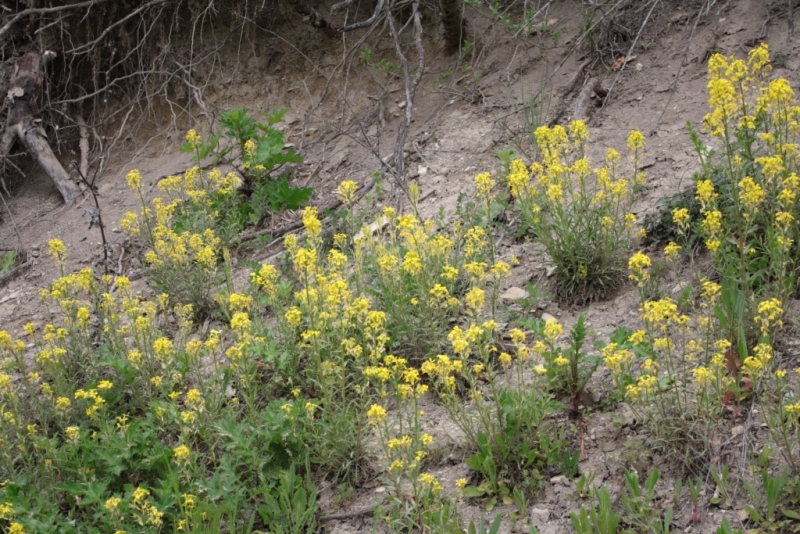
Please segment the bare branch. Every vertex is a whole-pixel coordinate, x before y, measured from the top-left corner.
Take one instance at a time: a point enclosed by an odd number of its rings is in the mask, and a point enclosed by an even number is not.
[[[7,33],[13,25],[26,16],[34,14],[48,14],[73,9],[78,9],[84,7],[91,6],[98,3],[106,1],[107,0],[87,0],[87,1],[69,5],[44,8],[28,8],[18,13],[1,28],[0,29],[0,37]]]
[[[343,32],[348,32],[365,27],[372,25],[379,17],[384,4],[384,0],[378,0],[375,10],[372,16],[368,19],[361,22],[338,29],[338,31]]]

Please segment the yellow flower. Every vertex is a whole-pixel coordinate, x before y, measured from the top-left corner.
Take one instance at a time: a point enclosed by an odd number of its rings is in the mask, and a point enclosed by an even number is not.
[[[701,180],[697,182],[696,189],[696,198],[701,204],[704,209],[717,198],[717,194],[714,190],[713,183],[709,180]]]
[[[638,330],[632,334],[628,338],[628,343],[633,343],[634,345],[638,345],[644,342],[644,338],[645,334],[644,330]]]
[[[507,353],[504,352],[499,355],[499,360],[500,362],[504,367],[509,365],[511,363],[512,359],[511,355]]]
[[[374,424],[384,421],[386,418],[387,413],[385,409],[377,404],[373,404],[368,411],[367,415],[370,421]]]
[[[563,190],[561,186],[557,184],[552,184],[554,185],[549,186],[546,193],[547,197],[550,202],[556,203],[560,203],[563,199]]]
[[[584,121],[580,120],[575,120],[570,123],[569,128],[569,132],[571,137],[572,137],[577,141],[585,141],[588,137],[588,130]]]
[[[12,522],[9,527],[8,534],[25,534],[26,530],[21,524],[16,522]]]
[[[679,253],[682,247],[678,245],[674,242],[671,242],[665,247],[664,252],[665,256],[669,258],[676,258]]]
[[[467,293],[465,297],[466,304],[473,312],[477,312],[484,306],[485,298],[485,292],[481,289],[475,286],[473,286]]]
[[[563,334],[563,329],[562,325],[552,318],[546,320],[546,322],[543,331],[543,336],[547,341],[552,342],[554,341]]]
[[[355,194],[358,189],[358,184],[351,180],[347,180],[340,183],[337,189],[337,193],[341,202],[345,204],[351,203],[355,198]]]
[[[695,379],[695,383],[703,388],[712,384],[714,380],[714,374],[708,368],[704,367],[699,367],[695,369],[694,368],[693,372]]]
[[[473,179],[477,187],[477,194],[480,196],[488,196],[496,183],[490,176],[491,175],[487,172],[478,175]]]
[[[302,220],[303,220],[303,224],[309,236],[313,238],[318,236],[321,231],[321,223],[317,216],[318,211],[315,207],[309,206],[304,209]]]
[[[552,362],[557,366],[561,367],[565,366],[569,364],[569,360],[568,359],[563,357],[564,356],[559,356]]]
[[[106,510],[111,512],[115,512],[121,502],[121,499],[117,497],[112,497],[107,499],[104,506]]]
[[[390,472],[398,470],[403,468],[404,467],[404,463],[403,461],[398,459],[398,460],[393,461],[391,465],[390,463],[389,470]]]
[[[289,326],[296,327],[300,325],[302,316],[302,311],[298,308],[293,306],[286,312],[284,316]]]
[[[179,464],[185,462],[191,456],[191,451],[187,445],[183,444],[173,449],[175,459]]]
[[[633,152],[644,148],[645,144],[645,138],[643,134],[636,130],[630,131],[627,141],[627,147],[629,151]]]
[[[238,312],[233,315],[230,324],[232,329],[240,334],[244,333],[250,330],[251,326],[251,322],[249,317],[246,312]]]
[[[199,147],[201,143],[201,139],[198,133],[194,129],[190,129],[187,133],[185,137],[186,142],[195,150]]]
[[[65,433],[68,440],[72,442],[76,442],[80,435],[79,428],[74,426],[70,426],[65,429]]]
[[[153,343],[153,349],[157,358],[161,360],[169,357],[173,355],[175,351],[172,341],[165,337],[157,338]]]
[[[460,490],[467,486],[468,480],[465,478],[461,478],[457,480],[456,481],[455,483],[456,487]]]
[[[139,505],[150,495],[150,491],[144,488],[137,487],[133,495],[133,503]]]
[[[138,169],[133,169],[126,175],[126,179],[129,186],[132,190],[137,191],[141,188],[141,175]]]
[[[741,202],[747,207],[751,209],[757,208],[763,201],[766,195],[766,194],[762,187],[758,184],[750,177],[746,177],[739,182],[740,196]]]
[[[56,238],[49,240],[48,245],[49,253],[56,261],[61,262],[65,261],[66,255],[66,248],[63,242],[59,239]]]
[[[649,275],[648,270],[651,266],[651,261],[649,257],[640,251],[638,251],[629,259],[628,268],[631,273],[630,276],[631,279],[639,282],[640,286],[642,285],[644,281],[648,279]]]

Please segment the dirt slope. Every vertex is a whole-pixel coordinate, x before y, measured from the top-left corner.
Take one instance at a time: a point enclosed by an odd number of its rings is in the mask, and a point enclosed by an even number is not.
[[[654,211],[659,200],[687,188],[698,165],[685,128],[686,120],[700,125],[707,109],[706,60],[712,51],[743,56],[760,39],[768,43],[775,62],[774,73],[800,88],[800,56],[785,16],[776,16],[762,0],[719,1],[705,13],[708,2],[674,0],[655,8],[622,72],[612,68],[618,58],[627,54],[631,39],[600,48],[602,62],[581,75],[579,69],[590,57],[585,46],[572,47],[587,10],[581,1],[560,2],[549,10],[549,33],[519,38],[488,15],[470,12],[470,29],[481,37],[473,54],[442,58],[437,37],[425,40],[430,61],[415,102],[413,122],[407,144],[409,174],[419,182],[424,216],[455,212],[459,197],[473,192],[472,178],[479,172],[499,170],[495,149],[512,149],[501,122],[522,136],[520,117],[514,113],[522,98],[549,76],[554,101],[549,117],[556,116],[558,100],[565,94],[562,123],[568,122],[583,80],[593,75],[613,90],[605,108],[590,110],[591,156],[598,160],[609,145],[621,149],[631,128],[647,134],[647,185],[635,211],[640,218]],[[382,168],[377,158],[390,156],[401,117],[402,79],[356,61],[348,76],[336,75],[325,101],[317,105],[328,83],[323,75],[342,58],[342,44],[298,26],[297,42],[287,44],[265,34],[251,36],[242,50],[227,50],[230,70],[223,73],[206,100],[219,109],[238,105],[261,110],[289,107],[284,124],[288,139],[306,158],[295,179],[315,188],[314,203],[326,203],[337,183],[346,178],[366,183]],[[0,289],[0,326],[16,332],[28,321],[40,322],[45,318],[36,292],[57,274],[46,253],[48,239],[58,237],[67,244],[70,268],[78,269],[96,262],[102,255],[98,230],[89,228],[91,198],[64,210],[57,191],[43,174],[33,169],[27,177],[7,179],[11,189],[10,210],[23,243],[32,256],[32,266]],[[597,410],[585,421],[585,450],[580,472],[593,471],[615,496],[623,483],[624,469],[662,469],[658,494],[668,500],[675,480],[681,476],[665,458],[641,445],[630,412]],[[129,192],[124,177],[129,168],[139,168],[150,191],[158,178],[187,169],[189,159],[178,151],[181,139],[161,137],[143,148],[116,154],[98,186],[116,269],[135,269],[131,256],[123,254],[124,235],[116,229],[123,213],[138,208],[138,200]],[[631,287],[625,287],[611,300],[579,308],[567,308],[548,301],[543,311],[569,324],[582,312],[595,336],[606,337],[617,327],[635,321],[637,297]],[[580,507],[570,481],[552,480],[531,505],[530,522],[546,534],[570,533],[569,512]],[[521,261],[508,283],[513,286],[541,279],[547,269],[541,248],[505,238],[501,244],[505,255],[515,254]],[[689,532],[711,532],[726,512],[739,525],[737,514],[716,509],[704,510],[701,523],[690,527],[691,508],[677,509],[675,523]],[[456,445],[442,454],[441,464],[433,474],[450,483],[468,473],[460,450]],[[334,511],[356,510],[379,502],[383,488],[376,482],[356,491]],[[371,532],[371,514],[326,523],[326,532]],[[433,402],[426,407],[436,438],[458,437]],[[14,249],[18,243],[11,216],[4,212],[0,226],[0,249]],[[635,38],[644,15],[634,11],[618,14],[617,24]],[[478,518],[483,510],[469,501],[461,504],[464,519]],[[322,504],[330,507],[337,488],[323,486]],[[390,46],[375,46],[374,56],[393,60]],[[599,371],[592,386],[600,394],[608,377]],[[241,255],[262,261],[267,253],[244,250]],[[512,520],[506,517],[502,532],[512,532]],[[509,517],[512,507],[500,507],[496,511]],[[680,281],[664,280],[667,292]],[[138,290],[152,291],[139,279]]]

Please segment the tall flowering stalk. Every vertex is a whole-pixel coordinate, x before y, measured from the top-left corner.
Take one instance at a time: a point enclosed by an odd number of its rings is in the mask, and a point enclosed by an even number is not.
[[[796,149],[800,140],[800,109],[787,79],[767,80],[770,69],[768,47],[763,43],[752,50],[746,60],[716,54],[710,58],[708,67],[710,112],[704,117],[704,127],[721,146],[717,155],[701,141],[697,133],[690,129],[702,167],[696,186],[696,198],[701,205],[702,219],[699,223],[700,231],[719,271],[724,277],[723,286],[740,295],[746,307],[746,321],[757,315],[756,306],[759,301],[775,297],[783,303],[795,291],[798,281],[798,264],[796,260],[798,232],[797,218],[800,214],[796,199],[800,187]]]
[[[624,280],[624,259],[627,255],[636,219],[631,210],[637,192],[644,184],[645,176],[640,170],[640,160],[644,146],[644,136],[636,131],[631,132],[627,142],[632,166],[629,177],[621,177],[621,156],[614,148],[607,151],[605,165],[593,170],[585,153],[588,131],[583,121],[573,121],[568,130],[560,126],[538,128],[535,134],[542,156],[542,163],[534,162],[528,169],[521,160],[513,160],[508,178],[508,186],[524,221],[544,246],[557,269],[559,289],[564,296],[584,300],[605,296]]]

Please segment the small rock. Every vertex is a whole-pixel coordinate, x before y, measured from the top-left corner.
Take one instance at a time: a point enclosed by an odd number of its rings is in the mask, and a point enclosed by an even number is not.
[[[122,231],[118,228],[115,227],[111,229],[112,233],[119,233]]]
[[[546,322],[550,320],[556,320],[554,316],[546,312],[543,312],[541,317],[541,321],[542,320]]]
[[[546,268],[546,275],[548,278],[553,276],[556,272],[557,268],[556,266],[550,266]]]
[[[744,523],[750,519],[749,514],[744,510],[740,510],[736,512],[736,514],[739,520]]]
[[[515,300],[527,298],[529,295],[525,289],[515,286],[510,288],[500,295],[500,298],[506,300]]]
[[[407,105],[405,101],[402,101],[398,103],[398,106],[400,109],[404,109],[406,106]]]
[[[732,436],[737,436],[743,433],[744,431],[744,426],[742,425],[737,425],[732,428],[731,431]]]
[[[550,514],[550,510],[543,508],[539,508],[535,507],[531,509],[531,521],[534,522],[539,523],[540,525],[545,523],[549,520]]]
[[[641,71],[643,69],[643,65],[641,63],[637,63],[635,67],[636,71]]]
[[[386,488],[383,486],[379,486],[374,490],[376,494],[377,493],[382,493],[386,491]]]
[[[550,481],[553,484],[559,484],[564,486],[568,486],[570,485],[570,481],[569,480],[566,476],[562,475],[558,475],[551,478]]]
[[[418,173],[421,177],[422,176],[428,173],[428,168],[423,166],[419,166],[418,169]]]
[[[626,404],[622,404],[619,413],[619,418],[620,416],[622,426],[632,427],[635,423],[635,416],[633,412],[630,407]]]

